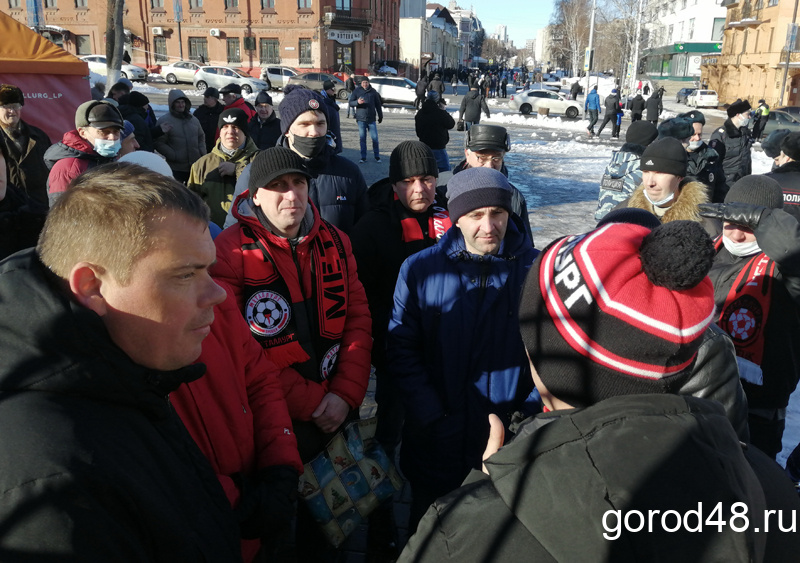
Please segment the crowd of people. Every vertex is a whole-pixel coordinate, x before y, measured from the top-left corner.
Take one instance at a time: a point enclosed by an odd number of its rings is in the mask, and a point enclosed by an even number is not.
[[[168,92],[168,111],[157,120],[146,96],[122,82],[76,108],[75,127],[56,142],[24,120],[24,94],[16,85],[0,85],[0,412],[1,560],[104,561],[336,561],[337,555],[297,491],[301,472],[347,423],[357,418],[373,372],[377,407],[376,439],[410,484],[409,542],[400,554],[391,498],[369,515],[368,559],[372,561],[641,560],[790,561],[800,550],[794,519],[799,508],[800,448],[790,456],[785,470],[777,464],[789,398],[800,378],[800,145],[800,133],[774,132],[763,142],[776,167],[767,175],[752,175],[747,101],[731,104],[725,125],[703,141],[704,115],[697,109],[668,120],[634,119],[600,180],[596,227],[587,233],[566,233],[543,249],[535,248],[527,206],[504,161],[513,144],[505,127],[479,123],[489,95],[504,95],[503,76],[474,77],[460,107],[466,131],[462,157],[445,185],[438,178],[450,168],[449,133],[457,124],[442,103],[446,77],[434,74],[423,89],[414,127],[419,140],[404,140],[390,151],[387,177],[368,187],[358,164],[344,157],[334,88],[287,87],[276,112],[269,92],[257,93],[251,106],[236,85],[207,89],[197,109],[180,89]],[[359,130],[361,164],[366,161],[368,131],[375,161],[381,160],[377,129],[383,118],[381,97],[365,78],[348,96]],[[603,123],[620,136],[619,98],[611,93]],[[587,113],[596,122],[600,101],[595,90],[587,95]],[[700,531],[679,522],[690,511],[700,511]],[[629,514],[659,515],[645,532]]]

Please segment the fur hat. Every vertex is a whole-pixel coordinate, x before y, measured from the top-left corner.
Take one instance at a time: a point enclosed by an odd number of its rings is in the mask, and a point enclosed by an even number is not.
[[[643,153],[640,159],[640,169],[643,171],[652,171],[666,173],[681,177],[686,177],[688,162],[688,157],[685,149],[681,142],[673,137],[663,137],[655,141],[648,146]]]
[[[419,141],[412,141],[410,140],[399,143],[392,152],[390,156],[389,171],[389,179],[391,183],[397,182],[413,176],[428,175],[438,178],[439,173],[437,163],[434,155],[430,147]]]
[[[778,209],[783,208],[784,201],[782,188],[778,182],[771,178],[763,175],[748,175],[735,182],[726,195],[724,201],[726,203],[735,202],[749,204],[774,209]]]
[[[783,153],[794,161],[800,161],[800,132],[793,132],[783,137],[780,146]]]
[[[659,138],[670,137],[674,138],[680,141],[692,136],[694,133],[693,127],[691,122],[685,119],[679,118],[673,118],[663,121],[658,127],[658,134]]]
[[[482,167],[478,168],[470,168],[455,175],[449,181],[447,190],[448,208],[451,220],[454,224],[462,216],[477,208],[496,206],[511,211],[512,188],[507,179],[502,173],[491,168]]]
[[[277,178],[285,174],[294,173],[303,175],[308,179],[312,178],[303,158],[288,148],[277,146],[259,152],[252,161],[248,189],[251,196]]]
[[[75,116],[75,124],[76,128],[93,127],[99,129],[110,127],[124,128],[124,120],[119,110],[113,105],[105,101],[96,101],[92,100],[83,103],[77,108]]]
[[[626,132],[625,142],[640,145],[646,147],[658,137],[658,131],[656,127],[651,121],[639,120],[630,125]]]
[[[750,103],[746,100],[738,100],[727,108],[727,114],[729,118],[731,118],[739,114],[749,111],[751,107]]]
[[[705,125],[706,121],[703,113],[696,109],[676,116],[679,118],[685,119],[693,123],[700,123]]]
[[[585,407],[617,395],[674,392],[689,376],[706,329],[714,319],[715,307],[713,286],[707,275],[714,259],[714,245],[699,222],[672,221],[652,229],[638,224],[610,223],[585,234],[562,238],[551,244],[535,261],[526,279],[520,303],[520,329],[524,344],[540,379],[551,394],[574,407]]]
[[[249,135],[248,126],[248,118],[246,113],[242,109],[236,108],[229,108],[221,112],[218,119],[218,129],[221,131],[224,126],[230,124],[234,125],[244,132],[245,135]]]
[[[286,134],[293,123],[299,115],[308,111],[321,111],[328,118],[325,101],[321,94],[299,85],[288,85],[284,90],[284,97],[279,106],[282,133]]]
[[[770,158],[775,158],[780,155],[782,148],[782,142],[785,137],[790,134],[790,129],[777,129],[770,133],[761,143],[762,148],[765,154]]]
[[[9,84],[0,84],[0,106],[14,104],[19,104],[24,107],[24,98],[23,93],[19,87]]]

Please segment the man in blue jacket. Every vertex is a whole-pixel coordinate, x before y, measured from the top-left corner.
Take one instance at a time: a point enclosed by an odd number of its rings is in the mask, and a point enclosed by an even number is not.
[[[508,424],[516,411],[530,412],[539,409],[517,323],[518,299],[527,272],[538,252],[522,231],[522,221],[510,211],[513,190],[503,173],[490,168],[471,168],[453,176],[448,185],[448,207],[453,225],[436,245],[410,256],[401,267],[394,295],[394,308],[388,329],[387,344],[388,367],[399,388],[406,415],[399,463],[412,486],[413,497],[409,525],[410,535],[425,510],[436,498],[457,488],[472,468],[478,468],[489,431],[488,414],[493,412]]]
[[[594,127],[598,120],[599,116],[599,112],[601,108],[599,96],[597,92],[597,86],[595,85],[586,97],[585,102],[585,113],[589,115],[589,123],[587,130],[590,138],[594,137]]]
[[[361,86],[354,90],[349,99],[349,106],[356,108],[356,119],[359,129],[361,157],[360,163],[365,163],[367,156],[366,134],[368,129],[371,137],[374,156],[376,163],[381,161],[379,149],[377,127],[376,123],[382,123],[382,99],[378,92],[371,88],[369,80],[365,76],[361,82]]]

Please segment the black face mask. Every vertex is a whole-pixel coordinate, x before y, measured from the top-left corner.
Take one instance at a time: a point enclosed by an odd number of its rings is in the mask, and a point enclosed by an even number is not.
[[[327,142],[327,136],[315,137],[301,137],[294,135],[292,139],[291,146],[297,153],[306,158],[313,158],[320,154],[324,148]]]

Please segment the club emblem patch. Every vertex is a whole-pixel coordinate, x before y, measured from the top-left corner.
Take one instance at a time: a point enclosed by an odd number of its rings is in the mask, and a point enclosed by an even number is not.
[[[745,344],[756,338],[761,327],[762,321],[762,310],[760,305],[757,300],[749,296],[743,296],[736,300],[727,308],[723,317],[726,321],[727,327],[727,332],[732,336],[734,340],[740,343]]]
[[[288,302],[283,296],[271,291],[261,291],[254,294],[247,303],[245,312],[248,325],[253,333],[262,336],[271,337],[280,333],[288,324],[291,317],[291,309]]]
[[[313,109],[317,109],[319,108],[319,104],[318,100],[314,99],[310,99],[308,103],[309,107],[310,107]]]
[[[329,378],[335,368],[338,356],[340,345],[336,344],[328,350],[322,360],[320,368],[322,379],[325,380]]]

